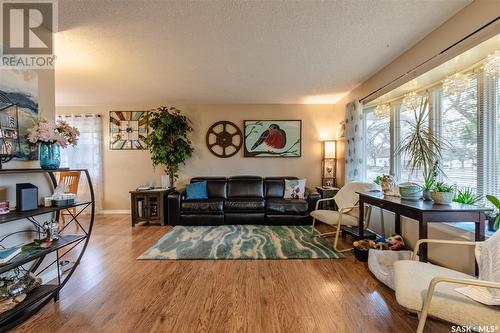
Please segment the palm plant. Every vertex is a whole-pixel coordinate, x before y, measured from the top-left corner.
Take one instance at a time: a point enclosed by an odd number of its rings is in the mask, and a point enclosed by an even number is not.
[[[421,100],[420,104],[413,110],[414,120],[408,122],[410,129],[406,135],[402,139],[396,151],[399,154],[408,158],[407,167],[411,170],[411,174],[417,171],[423,171],[424,178],[432,180],[435,171],[431,170],[436,163],[441,157],[442,143],[430,130],[429,119],[428,96],[424,96]],[[428,187],[432,187],[433,183]]]
[[[490,216],[493,220],[493,229],[497,231],[500,227],[500,201],[496,196],[490,195],[486,195],[486,199],[492,203],[495,207],[495,211],[494,212],[490,214]]]

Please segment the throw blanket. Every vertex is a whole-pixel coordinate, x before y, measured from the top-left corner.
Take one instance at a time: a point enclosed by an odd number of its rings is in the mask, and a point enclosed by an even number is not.
[[[493,236],[476,246],[476,259],[478,263],[479,271],[479,280],[494,282],[500,283],[500,233],[498,230]],[[500,289],[472,286],[467,287],[463,287],[455,289],[459,292],[477,301],[487,305],[500,305]]]

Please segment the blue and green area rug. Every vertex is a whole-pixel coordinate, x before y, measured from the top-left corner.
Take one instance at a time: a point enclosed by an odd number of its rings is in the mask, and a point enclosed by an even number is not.
[[[186,259],[324,259],[336,259],[343,258],[342,254],[333,250],[332,242],[326,239],[311,236],[311,226],[275,226],[253,225],[229,225],[225,226],[176,226],[166,234],[154,245],[137,259],[175,260]]]

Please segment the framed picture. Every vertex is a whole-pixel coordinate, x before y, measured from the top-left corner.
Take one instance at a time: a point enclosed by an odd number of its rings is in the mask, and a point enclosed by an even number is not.
[[[143,150],[148,148],[145,142],[149,129],[148,117],[150,113],[147,111],[110,111],[109,125],[110,133],[110,150]]]
[[[244,120],[244,157],[301,157],[301,120]]]

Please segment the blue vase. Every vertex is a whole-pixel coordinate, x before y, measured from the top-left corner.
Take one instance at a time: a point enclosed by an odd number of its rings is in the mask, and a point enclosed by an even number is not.
[[[39,147],[40,161],[40,165],[42,169],[49,170],[58,169],[60,165],[60,145],[53,143],[46,143],[42,142]]]

